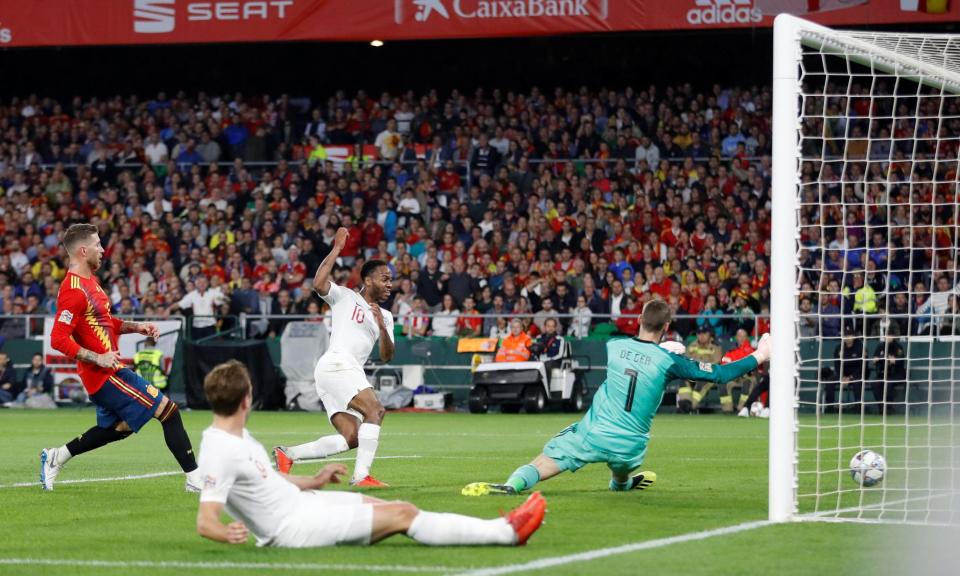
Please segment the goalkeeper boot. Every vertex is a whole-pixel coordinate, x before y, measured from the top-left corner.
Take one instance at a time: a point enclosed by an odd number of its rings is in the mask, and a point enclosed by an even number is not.
[[[644,490],[652,486],[656,481],[657,477],[655,472],[649,471],[644,471],[635,475],[630,478],[630,490]]]
[[[49,448],[41,450],[40,457],[40,482],[43,490],[52,491],[55,479],[63,467],[57,464],[57,453],[60,448]]]
[[[500,484],[481,482],[475,482],[465,486],[461,491],[462,496],[480,496],[495,495],[514,496],[520,493],[512,486],[505,484]]]
[[[276,468],[281,474],[288,474],[293,465],[294,461],[287,453],[287,448],[282,446],[277,446],[273,448],[274,452]]]
[[[532,493],[524,503],[507,514],[506,519],[513,529],[516,535],[516,545],[520,546],[525,545],[528,540],[537,530],[542,525],[546,512],[546,502],[539,491]]]

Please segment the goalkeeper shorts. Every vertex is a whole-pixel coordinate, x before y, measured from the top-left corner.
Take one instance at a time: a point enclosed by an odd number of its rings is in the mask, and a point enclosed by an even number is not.
[[[587,464],[592,463],[606,463],[614,474],[625,475],[638,468],[642,465],[646,454],[646,443],[640,444],[638,449],[630,454],[624,454],[620,451],[609,450],[597,446],[587,441],[588,434],[576,423],[563,430],[545,444],[543,454],[554,460],[562,471],[575,472]]]

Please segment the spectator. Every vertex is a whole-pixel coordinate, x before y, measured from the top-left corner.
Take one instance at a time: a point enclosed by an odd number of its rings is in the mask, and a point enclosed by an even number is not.
[[[570,330],[570,335],[575,338],[584,338],[589,337],[593,312],[587,304],[587,300],[583,294],[577,298],[576,308],[572,312],[574,316]]]
[[[413,299],[413,305],[409,314],[404,318],[403,329],[403,335],[413,337],[426,337],[430,326],[430,320],[428,316],[425,301],[419,295]]]
[[[396,159],[399,154],[402,147],[402,142],[401,137],[397,129],[397,120],[391,119],[387,121],[386,126],[376,137],[374,144],[378,149],[382,159],[390,161]]]
[[[23,406],[29,398],[38,398],[42,395],[46,394],[49,401],[48,405],[56,406],[52,401],[52,397],[54,382],[53,375],[49,368],[43,365],[43,355],[39,353],[35,353],[32,357],[31,362],[31,366],[24,375],[24,379],[19,393],[16,399],[16,403]]]
[[[897,388],[906,389],[907,381],[907,362],[904,348],[899,339],[900,335],[898,324],[891,323],[888,327],[883,340],[876,348],[870,363],[871,367],[874,371],[874,378],[870,383],[877,414],[896,414],[898,410],[897,406],[893,401],[897,393]]]
[[[16,379],[15,371],[10,362],[10,358],[6,353],[0,352],[0,404],[8,405],[16,399],[20,391]]]
[[[746,404],[747,399],[756,382],[755,375],[747,374],[726,384],[726,395],[720,399],[722,407],[733,408],[733,390],[740,388],[739,400],[735,411],[731,409],[729,413],[736,412],[739,417],[749,417],[749,408]],[[725,353],[721,359],[721,364],[726,364],[737,361],[753,353],[754,349],[750,342],[748,332],[741,328],[735,332],[735,348]]]
[[[464,299],[463,310],[457,319],[456,328],[456,335],[463,337],[478,337],[482,336],[483,320],[478,314],[473,297],[468,296]]]
[[[495,362],[514,362],[525,361],[530,358],[530,352],[529,347],[533,342],[530,336],[525,332],[522,320],[518,318],[514,318],[510,323],[510,331],[509,335],[503,338],[501,342],[495,357]]]
[[[858,334],[854,326],[849,325],[844,328],[842,344],[836,348],[833,372],[834,378],[825,380],[822,384],[825,396],[824,405],[829,408],[845,410],[849,412],[859,412],[863,394],[863,382],[866,375],[864,371],[865,363],[863,340]],[[855,404],[844,403],[844,390],[849,390],[853,392]],[[839,397],[836,395],[839,383]]]
[[[441,309],[435,313],[432,319],[432,335],[440,337],[452,337],[456,335],[458,318],[460,314],[452,295],[448,293],[443,295]]]
[[[218,288],[208,290],[208,279],[204,276],[200,276],[197,280],[195,289],[189,292],[171,307],[175,310],[189,309],[194,317],[192,323],[191,338],[196,340],[211,336],[216,333],[215,308],[227,300],[222,291]]]

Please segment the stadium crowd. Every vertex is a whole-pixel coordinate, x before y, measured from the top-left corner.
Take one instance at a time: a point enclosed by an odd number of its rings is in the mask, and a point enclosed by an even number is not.
[[[3,315],[52,313],[66,261],[58,238],[71,222],[97,223],[106,252],[100,275],[118,314],[158,317],[192,311],[199,332],[228,328],[237,314],[323,314],[308,285],[340,225],[351,230],[336,280],[349,286],[357,283],[360,262],[374,257],[389,261],[396,275],[390,306],[409,335],[507,334],[507,320],[475,317],[478,313],[526,316],[525,327],[535,336],[550,315],[575,314],[560,323],[565,333],[586,337],[597,325],[612,321],[620,332],[636,333],[636,316],[649,298],[661,296],[682,316],[673,326],[684,338],[706,325],[721,339],[741,329],[764,332],[769,302],[770,87],[715,87],[701,93],[686,85],[621,90],[531,91],[478,90],[474,93],[336,94],[320,104],[288,97],[187,95],[57,100],[35,96],[0,102],[0,301]],[[261,334],[277,334],[283,323],[261,323]],[[329,152],[340,145],[350,147],[347,157],[333,158]]]

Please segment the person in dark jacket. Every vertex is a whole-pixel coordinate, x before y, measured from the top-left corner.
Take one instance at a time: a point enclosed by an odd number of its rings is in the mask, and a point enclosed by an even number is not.
[[[900,333],[898,324],[892,322],[887,329],[884,340],[875,348],[870,364],[874,371],[874,378],[870,383],[871,388],[877,408],[877,413],[894,413],[897,409],[897,405],[893,403],[896,387],[906,387],[907,376],[905,351],[899,339]]]
[[[39,353],[35,353],[32,358],[31,367],[24,376],[22,386],[22,390],[18,395],[16,401],[19,405],[26,402],[27,398],[44,394],[48,394],[52,395],[54,382],[53,375],[50,369],[43,364],[43,356]]]
[[[844,328],[842,343],[835,350],[834,377],[824,383],[825,402],[828,407],[835,403],[843,404],[843,391],[847,389],[853,390],[856,404],[844,406],[844,412],[859,411],[859,404],[862,399],[865,362],[863,340],[856,332],[853,326],[848,326]],[[838,400],[836,393],[838,383],[840,387],[840,394]]]

